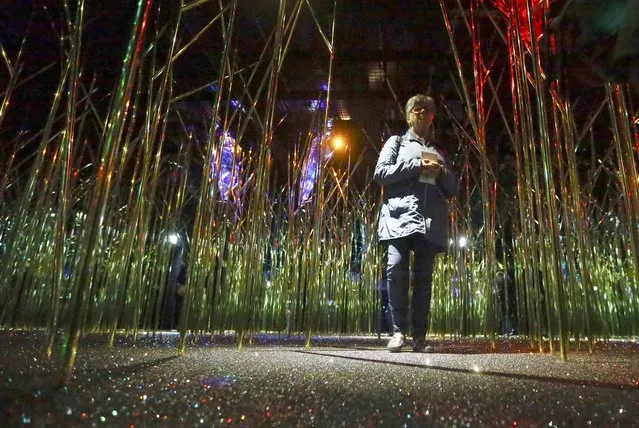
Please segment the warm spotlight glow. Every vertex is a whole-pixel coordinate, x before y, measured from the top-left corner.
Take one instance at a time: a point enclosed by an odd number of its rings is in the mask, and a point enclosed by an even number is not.
[[[331,139],[331,143],[332,147],[335,151],[344,151],[346,148],[346,142],[344,138],[340,136],[336,136]]]

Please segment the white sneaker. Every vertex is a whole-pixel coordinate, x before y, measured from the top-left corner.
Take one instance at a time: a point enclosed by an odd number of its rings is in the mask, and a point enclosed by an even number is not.
[[[401,350],[405,343],[405,336],[401,333],[397,332],[399,333],[394,333],[393,337],[388,341],[387,347],[390,352],[398,352]]]

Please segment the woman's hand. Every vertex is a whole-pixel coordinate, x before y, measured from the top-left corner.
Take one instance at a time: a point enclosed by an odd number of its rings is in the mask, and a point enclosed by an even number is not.
[[[443,164],[439,161],[428,159],[422,159],[421,161],[422,173],[424,173],[431,177],[437,178],[441,173],[443,168]]]

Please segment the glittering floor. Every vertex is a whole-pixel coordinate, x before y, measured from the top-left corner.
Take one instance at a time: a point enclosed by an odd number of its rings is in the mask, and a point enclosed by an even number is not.
[[[385,351],[385,338],[367,337],[318,337],[310,349],[305,349],[301,339],[283,339],[276,336],[257,336],[253,345],[237,349],[231,337],[206,338],[188,348],[185,357],[176,357],[176,335],[171,333],[153,336],[143,336],[135,343],[122,337],[113,349],[106,348],[104,335],[84,338],[79,354],[74,379],[66,388],[53,389],[55,362],[44,359],[41,350],[42,334],[0,332],[0,426],[177,426],[366,426],[639,426],[639,342],[599,342],[591,354],[584,350],[571,350],[568,362],[562,362],[558,356],[536,353],[525,340],[501,340],[494,351],[486,340],[435,341],[436,354],[416,354],[408,351],[392,355]]]

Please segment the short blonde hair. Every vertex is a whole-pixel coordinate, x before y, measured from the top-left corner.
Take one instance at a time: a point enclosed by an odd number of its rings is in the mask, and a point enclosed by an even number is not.
[[[406,120],[410,127],[412,124],[410,121],[410,114],[413,108],[417,106],[423,107],[427,112],[431,113],[435,113],[436,109],[436,103],[434,98],[428,95],[422,94],[416,94],[409,99],[406,104],[405,110]]]

